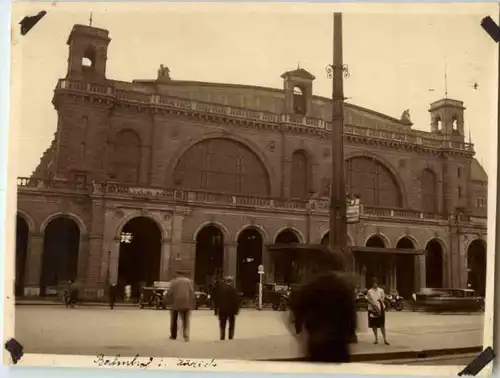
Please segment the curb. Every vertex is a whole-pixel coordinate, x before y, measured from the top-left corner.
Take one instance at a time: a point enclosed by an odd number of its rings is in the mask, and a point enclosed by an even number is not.
[[[483,346],[477,346],[475,347],[452,348],[440,349],[435,349],[411,351],[376,353],[369,353],[351,354],[351,362],[366,362],[398,360],[402,359],[409,360],[415,360],[459,354],[469,354],[478,353],[483,350]],[[256,361],[285,362],[306,362],[306,357],[296,357],[294,358],[272,359],[259,359]]]

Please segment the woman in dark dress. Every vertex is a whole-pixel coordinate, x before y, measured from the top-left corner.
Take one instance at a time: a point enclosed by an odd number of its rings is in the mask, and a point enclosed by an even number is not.
[[[385,294],[383,289],[378,286],[378,280],[375,278],[373,278],[372,283],[372,288],[368,290],[367,294],[368,304],[368,327],[372,329],[375,337],[374,344],[378,344],[378,330],[380,327],[385,344],[389,345],[386,337],[385,322],[385,307],[384,302]]]

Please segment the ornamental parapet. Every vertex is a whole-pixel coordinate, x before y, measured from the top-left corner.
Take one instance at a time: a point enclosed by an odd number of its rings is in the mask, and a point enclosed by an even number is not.
[[[101,101],[117,102],[127,106],[145,108],[153,110],[167,110],[181,112],[197,113],[239,120],[243,120],[278,126],[283,125],[291,127],[302,127],[309,131],[328,134],[331,130],[331,123],[323,119],[287,114],[280,114],[246,109],[156,94],[118,89],[111,85],[96,84],[66,79],[60,79],[55,90],[56,94],[61,93],[88,95],[98,96]],[[344,128],[345,137],[349,140],[363,138],[417,146],[421,148],[442,149],[473,153],[474,149],[473,144],[463,142],[446,140],[442,136],[411,130],[407,132],[383,129],[378,129],[346,124]]]
[[[325,198],[311,198],[304,200],[249,196],[245,195],[192,190],[145,187],[134,185],[127,185],[111,182],[93,183],[89,185],[62,180],[30,178],[19,177],[18,182],[18,192],[24,194],[64,194],[85,195],[89,197],[100,196],[110,200],[156,201],[185,206],[213,206],[245,209],[249,211],[273,211],[317,214],[318,216],[329,214],[329,200]],[[370,220],[377,220],[436,223],[450,222],[482,227],[486,227],[486,218],[461,215],[457,219],[456,215],[447,216],[435,213],[427,213],[416,210],[408,209],[382,207],[363,205],[361,198],[360,215],[361,219]]]

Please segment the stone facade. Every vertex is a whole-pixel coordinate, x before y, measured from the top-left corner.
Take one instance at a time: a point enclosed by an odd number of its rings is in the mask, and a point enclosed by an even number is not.
[[[194,272],[197,233],[206,225],[213,224],[223,233],[225,274],[236,276],[238,235],[249,226],[261,232],[264,245],[273,244],[281,230],[293,229],[301,243],[320,243],[328,230],[328,188],[331,169],[331,149],[330,136],[331,100],[313,95],[313,76],[302,69],[283,74],[284,89],[173,80],[160,69],[158,80],[127,83],[105,78],[108,31],[76,24],[69,39],[70,55],[67,78],[59,80],[52,100],[58,113],[58,123],[53,142],[42,158],[31,179],[19,179],[18,215],[26,222],[29,231],[24,284],[24,294],[35,294],[39,291],[45,227],[59,215],[73,219],[80,229],[77,278],[83,282],[88,296],[102,296],[106,280],[117,281],[121,232],[127,222],[139,216],[153,218],[161,231],[161,261],[158,279],[167,281],[178,268]],[[468,284],[468,245],[479,239],[485,249],[487,176],[474,157],[473,145],[464,141],[464,108],[461,102],[447,99],[433,103],[430,108],[431,132],[413,130],[407,111],[401,120],[350,104],[345,104],[345,158],[354,167],[348,190],[361,193],[362,210],[361,221],[348,227],[349,243],[354,246],[365,246],[370,236],[379,235],[387,248],[396,248],[402,237],[412,241],[413,248],[425,250],[430,240],[437,240],[442,249],[443,286],[464,287]],[[179,163],[188,152],[209,140],[224,141],[253,162],[251,168],[244,168],[266,181],[266,185],[253,185],[251,173],[240,174],[244,183],[242,191],[215,190],[217,179],[194,188],[182,186],[194,171],[191,167],[178,179]],[[425,287],[425,255],[415,256],[415,287]],[[358,179],[360,169],[373,173],[374,186],[368,188]],[[271,281],[272,259],[264,247],[263,263]],[[297,114],[294,102],[301,100],[303,114]],[[90,67],[82,67],[82,56],[91,60]],[[198,170],[201,178],[211,174]],[[220,182],[233,180],[227,175]],[[248,194],[250,189],[259,195]]]

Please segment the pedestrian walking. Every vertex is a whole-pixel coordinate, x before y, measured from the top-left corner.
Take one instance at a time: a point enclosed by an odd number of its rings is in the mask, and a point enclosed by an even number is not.
[[[385,322],[385,307],[384,303],[385,295],[384,290],[378,286],[378,282],[377,278],[373,278],[372,283],[372,288],[369,289],[367,293],[368,307],[368,327],[372,329],[375,339],[373,344],[378,344],[378,329],[380,328],[384,341],[385,345],[389,345],[386,335]]]
[[[232,277],[226,277],[223,282],[220,283],[217,291],[216,302],[216,306],[219,323],[220,335],[220,340],[225,340],[227,325],[228,327],[228,337],[230,341],[234,338],[236,317],[239,312],[239,302],[238,293],[234,285],[234,281]]]
[[[356,312],[355,299],[353,295],[354,288],[350,281],[338,272],[332,271],[316,275],[308,282],[292,291],[290,299],[291,332],[298,336],[302,336],[299,340],[304,348],[307,360],[311,362],[331,362],[342,363],[350,361],[349,345],[353,340],[355,334],[357,317]]]
[[[224,284],[224,281],[219,277],[217,277],[214,282],[212,288],[211,300],[213,305],[214,315],[218,316],[217,302],[217,298],[222,285]]]
[[[191,279],[183,272],[179,271],[176,278],[171,281],[171,286],[168,295],[169,295],[172,306],[171,310],[170,339],[174,340],[177,338],[178,326],[178,318],[181,317],[183,336],[185,341],[189,341],[189,324],[190,312],[195,306],[195,296],[194,285]]]
[[[110,309],[114,309],[116,301],[116,284],[112,283],[109,288],[109,303]]]

